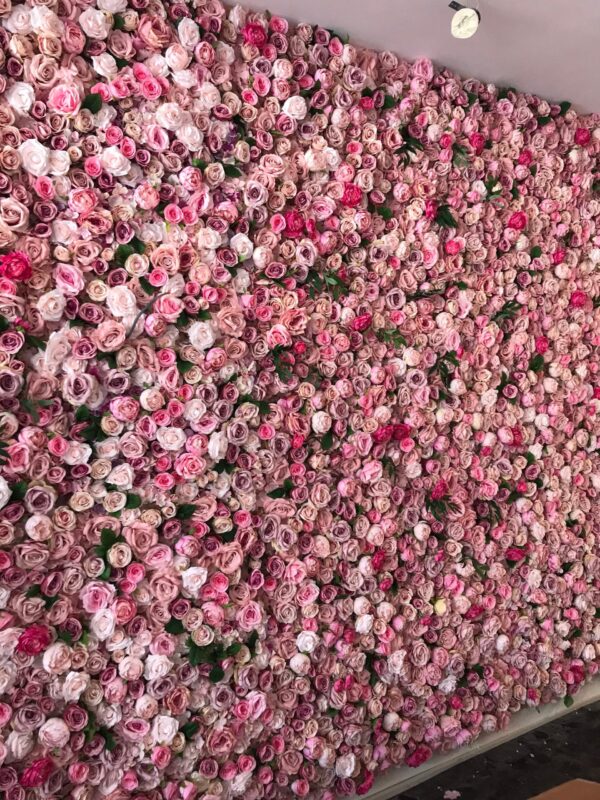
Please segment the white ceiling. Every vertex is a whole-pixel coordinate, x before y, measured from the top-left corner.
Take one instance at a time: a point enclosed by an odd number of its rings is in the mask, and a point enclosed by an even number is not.
[[[425,55],[438,64],[452,68],[464,77],[472,77],[506,87],[511,86],[554,101],[570,100],[577,109],[584,112],[600,112],[600,0],[478,0],[462,0],[465,5],[478,6],[482,17],[480,29],[471,40],[454,40],[450,33],[450,23],[453,12],[448,7],[449,0],[301,0],[245,0],[251,8],[266,9],[295,21],[315,23],[349,34],[354,43],[394,52],[409,59]]]

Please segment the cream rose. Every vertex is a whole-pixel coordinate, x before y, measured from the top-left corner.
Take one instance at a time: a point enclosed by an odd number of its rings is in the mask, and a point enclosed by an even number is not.
[[[107,38],[111,28],[110,18],[100,10],[88,6],[79,17],[78,22],[82,30],[89,38],[101,40]]]
[[[152,736],[155,743],[162,745],[170,745],[178,731],[179,728],[177,720],[172,717],[164,715],[159,715],[154,718],[152,729]]]
[[[52,322],[60,322],[66,305],[66,300],[63,294],[57,290],[52,290],[39,297],[36,306],[42,317],[45,321]]]
[[[7,482],[4,477],[0,476],[0,508],[6,506],[11,496],[12,492]]]
[[[182,582],[184,590],[193,597],[197,596],[200,589],[206,582],[208,574],[207,568],[202,567],[190,567],[181,573]]]
[[[20,114],[26,114],[30,109],[35,99],[35,92],[33,86],[24,82],[15,82],[5,93],[5,98],[13,110]]]
[[[203,351],[213,346],[216,340],[214,328],[211,322],[203,321],[200,321],[193,323],[188,332],[189,339],[192,346],[199,351]]]
[[[28,139],[19,146],[18,151],[21,157],[23,168],[31,174],[37,177],[44,176],[48,174],[50,166],[50,150],[35,139]]]
[[[89,685],[91,679],[89,675],[84,672],[78,672],[72,671],[67,674],[62,688],[62,692],[64,700],[69,703],[76,703]]]
[[[70,736],[70,730],[64,721],[59,718],[49,718],[40,728],[38,732],[38,737],[41,744],[48,749],[59,748],[65,747],[69,740]]]
[[[106,302],[111,313],[116,317],[124,317],[135,314],[137,310],[137,301],[135,296],[131,290],[125,286],[116,286],[108,289],[106,297]]]
[[[103,168],[110,174],[116,177],[124,176],[128,173],[131,167],[131,162],[123,154],[117,146],[112,146],[105,149],[100,156],[100,161]]]

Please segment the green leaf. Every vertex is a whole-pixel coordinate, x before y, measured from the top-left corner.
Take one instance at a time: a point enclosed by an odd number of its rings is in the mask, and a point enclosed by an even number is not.
[[[530,252],[530,256],[532,259],[536,259],[542,256],[542,249],[541,247],[536,245],[532,248]]]
[[[573,706],[574,702],[574,698],[570,695],[566,695],[564,698],[564,704],[566,708],[569,708]]]
[[[560,112],[559,112],[561,116],[564,116],[571,107],[572,103],[568,101],[564,101],[560,103]]]
[[[442,205],[438,207],[436,215],[435,220],[441,227],[456,228],[457,226],[457,222],[452,214],[448,205]]]
[[[184,633],[185,629],[183,624],[181,620],[172,617],[169,621],[165,626],[165,630],[169,633],[176,635]]]
[[[242,171],[234,165],[228,164],[223,164],[224,171],[226,176],[232,178],[239,177],[242,175]]]
[[[211,320],[213,315],[212,314],[209,310],[201,309],[195,315],[196,318],[201,321],[207,321]]]
[[[183,374],[185,374],[196,366],[194,363],[184,360],[178,358],[177,363],[178,370]]]
[[[386,94],[384,97],[383,107],[384,111],[395,107],[396,103],[395,99],[390,95]]]
[[[205,646],[203,647],[196,645],[190,636],[187,641],[189,649],[188,659],[191,665],[195,666],[206,663],[214,663],[215,657],[215,647],[212,645]]]
[[[208,166],[208,162],[198,158],[193,158],[191,164],[196,168],[203,170]]]
[[[0,332],[4,332],[10,328],[10,324],[8,320],[2,315],[0,315]]]
[[[75,412],[75,422],[81,422],[86,421],[92,418],[92,414],[90,410],[87,406],[83,405],[77,408]]]
[[[199,729],[200,726],[198,722],[190,721],[181,726],[179,730],[184,735],[187,740],[191,739]]]
[[[115,262],[120,266],[124,265],[129,256],[133,255],[136,252],[133,246],[129,244],[121,244],[116,248],[114,258]]]
[[[196,506],[193,504],[183,504],[178,507],[175,515],[177,519],[182,520],[187,520],[192,517],[196,510]]]
[[[11,502],[19,502],[24,498],[28,488],[28,483],[25,481],[19,481],[11,486],[11,496],[10,498]]]
[[[224,677],[225,673],[223,669],[220,665],[215,665],[211,670],[209,674],[209,678],[211,682],[216,683],[220,682]]]
[[[106,728],[102,727],[96,732],[104,739],[106,748],[110,753],[116,748],[117,744],[117,740],[115,736],[112,731],[111,731]]]
[[[331,429],[325,433],[321,440],[321,446],[323,450],[328,450],[332,448],[333,444],[333,432]]]
[[[239,642],[235,642],[226,648],[225,653],[226,657],[232,657],[238,654],[241,650],[243,645]]]
[[[551,116],[540,116],[537,121],[538,121],[539,126],[542,127],[546,125],[552,120]]]
[[[224,459],[216,463],[213,468],[216,472],[220,474],[224,473],[231,474],[235,469],[235,463],[231,463]]]
[[[377,210],[377,212],[383,219],[387,221],[393,218],[393,210],[387,206],[380,206]]]
[[[536,372],[541,372],[544,368],[544,359],[542,354],[538,353],[530,359],[529,366],[528,364],[528,369]]]
[[[129,65],[129,60],[118,57],[115,57],[115,61],[119,69],[123,69]]]
[[[127,495],[127,498],[125,506],[126,509],[134,509],[139,508],[142,504],[142,499],[138,494],[133,493]]]
[[[89,93],[84,99],[80,108],[89,110],[95,114],[99,112],[102,107],[102,98],[100,94],[96,93]]]
[[[45,350],[46,348],[46,342],[39,337],[34,336],[28,333],[25,333],[25,342],[30,346],[38,349]],[[41,401],[38,403],[41,404]]]
[[[114,24],[114,26],[113,26],[115,30],[123,30],[125,27],[125,20],[123,16],[119,14],[115,14],[113,18]]]
[[[69,631],[63,630],[57,630],[57,638],[69,645],[72,645],[73,641],[73,636]]]
[[[255,629],[250,635],[246,642],[246,646],[248,647],[251,652],[254,652],[259,638],[258,632]]]
[[[139,283],[144,292],[149,295],[153,294],[156,290],[148,280],[142,275],[139,279]]]
[[[268,496],[271,498],[276,499],[288,496],[293,489],[294,485],[292,480],[288,478],[284,480],[284,482],[282,486],[268,493]]]

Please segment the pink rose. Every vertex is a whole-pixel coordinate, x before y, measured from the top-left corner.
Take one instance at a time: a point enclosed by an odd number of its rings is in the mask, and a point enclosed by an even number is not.
[[[79,109],[81,104],[81,100],[79,92],[77,88],[74,84],[58,84],[51,89],[48,98],[48,105],[52,110],[65,115],[75,115]]]

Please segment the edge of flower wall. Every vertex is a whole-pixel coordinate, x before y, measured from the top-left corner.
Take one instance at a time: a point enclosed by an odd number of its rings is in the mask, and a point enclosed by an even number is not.
[[[457,765],[562,717],[600,700],[600,677],[588,682],[573,698],[574,703],[568,708],[560,701],[533,708],[523,709],[513,716],[506,729],[482,735],[472,744],[457,748],[453,751],[437,754],[419,768],[411,768],[404,766],[390,769],[379,776],[370,792],[360,800],[388,800],[423,783]]]

